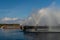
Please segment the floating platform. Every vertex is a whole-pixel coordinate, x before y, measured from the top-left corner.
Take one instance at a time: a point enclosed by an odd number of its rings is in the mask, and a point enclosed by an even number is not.
[[[40,32],[60,32],[60,30],[58,28],[54,27],[51,28],[51,29],[47,26],[35,26],[37,27],[33,26],[25,26],[23,30],[25,32],[37,32],[35,33]]]

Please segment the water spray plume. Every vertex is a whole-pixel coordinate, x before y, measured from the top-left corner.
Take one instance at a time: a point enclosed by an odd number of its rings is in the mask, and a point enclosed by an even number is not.
[[[45,26],[43,25],[52,26],[58,26],[56,25],[60,24],[60,10],[55,4],[57,3],[53,2],[50,6],[43,8],[42,8],[36,12],[34,13],[31,14],[33,15],[29,15],[31,16],[26,19],[24,24],[26,25],[30,25],[37,26],[35,25],[40,26]],[[57,12],[57,10],[58,10],[58,11]]]

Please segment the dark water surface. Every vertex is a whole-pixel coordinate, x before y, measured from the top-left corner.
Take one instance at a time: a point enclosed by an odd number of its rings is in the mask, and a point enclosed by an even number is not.
[[[60,40],[60,33],[27,33],[21,32],[21,31],[16,29],[12,30],[8,30],[0,29],[0,40]]]

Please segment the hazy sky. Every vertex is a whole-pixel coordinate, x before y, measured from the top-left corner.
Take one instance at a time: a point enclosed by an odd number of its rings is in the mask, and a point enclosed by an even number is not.
[[[60,1],[60,0],[4,0],[0,0],[0,18],[8,17],[15,18],[15,17],[18,18],[25,18],[29,16],[32,12],[32,11],[36,9],[40,9],[50,5],[53,1],[58,3],[59,5],[60,3],[59,1]]]

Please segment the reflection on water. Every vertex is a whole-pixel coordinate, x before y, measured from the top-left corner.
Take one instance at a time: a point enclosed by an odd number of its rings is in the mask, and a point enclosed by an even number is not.
[[[60,40],[60,33],[26,33],[19,31],[21,30],[13,29],[14,30],[10,29],[8,30],[0,29],[0,40]]]
[[[10,30],[12,29],[8,30],[9,29],[5,30],[3,29],[1,30],[0,28],[0,40],[24,40],[24,36],[23,32],[18,32],[20,31],[16,29]]]
[[[43,32],[45,33],[42,32],[40,33],[26,33],[25,36],[26,40],[60,40],[60,33],[49,33]]]

